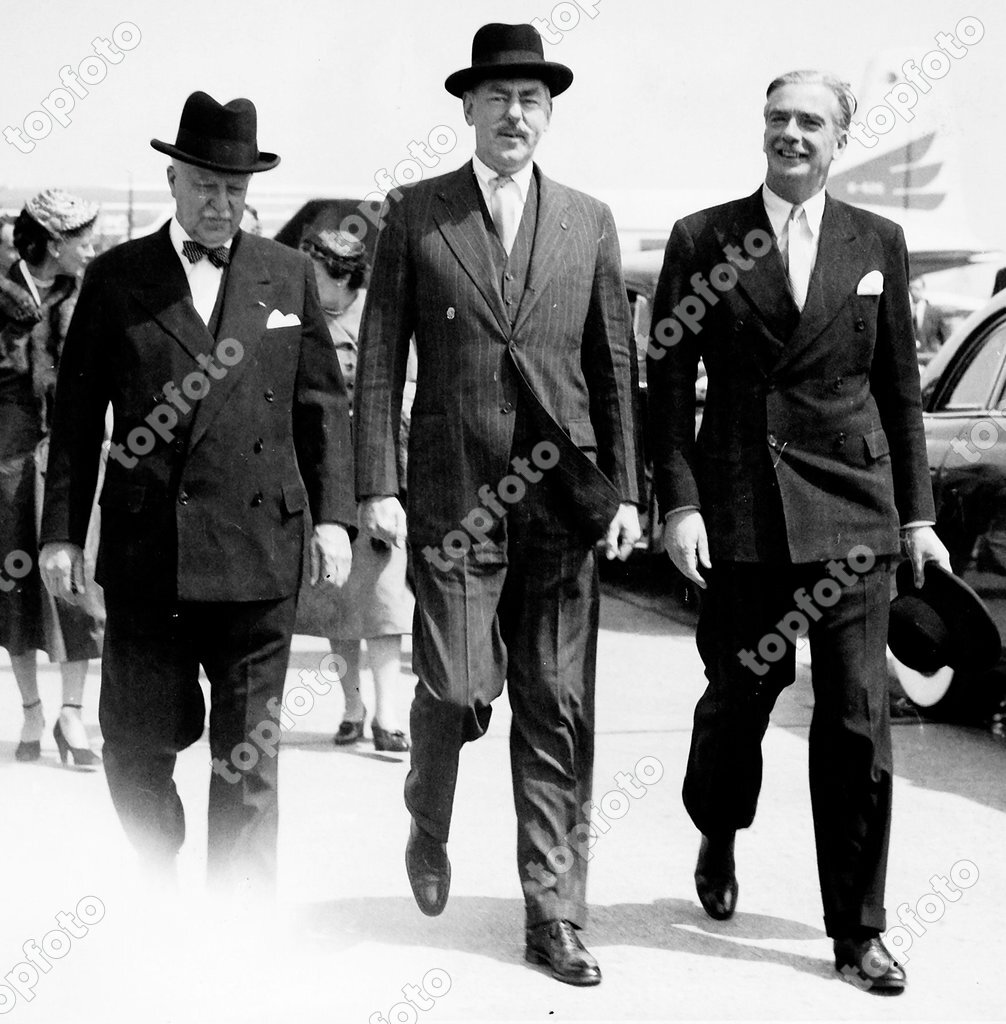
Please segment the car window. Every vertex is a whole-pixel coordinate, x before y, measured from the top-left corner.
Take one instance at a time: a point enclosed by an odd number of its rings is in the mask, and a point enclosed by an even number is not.
[[[989,407],[993,387],[999,378],[1006,346],[1006,323],[1000,323],[967,350],[954,369],[954,376],[943,407],[947,411],[982,409]]]

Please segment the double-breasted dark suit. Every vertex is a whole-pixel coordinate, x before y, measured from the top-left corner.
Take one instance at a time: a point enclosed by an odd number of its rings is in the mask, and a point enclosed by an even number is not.
[[[793,624],[809,626],[816,703],[810,739],[811,779],[820,874],[829,935],[884,926],[883,893],[890,811],[891,767],[885,655],[889,560],[899,549],[899,525],[934,520],[920,407],[919,380],[909,301],[906,247],[896,224],[827,197],[812,276],[802,313],[793,300],[760,191],[745,199],[693,214],[674,225],[656,294],[648,369],[654,483],[662,512],[695,505],[705,520],[712,566],[697,638],[710,684],[697,709],[684,798],[693,820],[706,835],[748,826],[753,818],[761,779],[760,744],[775,697],[794,677]],[[696,292],[695,273],[707,281],[720,264],[736,270],[736,284],[715,292],[694,330],[680,325],[674,309]],[[707,399],[696,439],[694,381],[699,357],[708,371]]]
[[[519,868],[532,924],[551,919],[583,920],[585,864],[557,874],[546,854],[586,819],[592,766],[593,692],[598,603],[594,547],[621,503],[637,499],[631,330],[611,212],[596,200],[551,181],[535,169],[520,229],[509,259],[497,236],[470,165],[404,190],[389,206],[378,245],[362,328],[355,411],[358,499],[401,492],[394,446],[410,336],[415,335],[418,369],[408,460],[408,535],[416,576],[415,668],[420,679],[412,711],[413,754],[405,801],[423,829],[447,841],[460,746],[486,731],[493,701],[507,679],[514,713],[511,748],[518,827]],[[532,465],[535,446],[548,442],[549,458]],[[514,468],[521,457],[532,467],[525,478]],[[521,481],[516,490],[501,483],[510,476]]]
[[[154,856],[173,857],[185,833],[182,812],[171,778],[175,753],[200,736],[205,712],[196,679],[200,662],[212,683],[211,750],[217,766],[211,785],[210,860],[247,855],[269,861],[275,844],[275,753],[235,758],[234,750],[255,727],[276,717],[265,703],[281,695],[305,536],[305,511],[317,522],[355,522],[346,393],[320,308],[311,262],[302,254],[255,236],[238,233],[209,327],[195,311],[184,271],[165,228],[154,235],[122,244],[96,259],[88,270],[61,366],[43,520],[43,540],[82,543],[95,484],[106,406],[113,412],[112,451],[100,500],[103,516],[96,576],[104,586],[109,610],[100,711],[107,773],[115,804],[134,840]]]

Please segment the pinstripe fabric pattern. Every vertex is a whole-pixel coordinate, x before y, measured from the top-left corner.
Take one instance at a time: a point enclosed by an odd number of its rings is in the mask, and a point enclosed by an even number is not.
[[[538,219],[526,288],[512,328],[495,277],[481,200],[470,163],[459,170],[404,189],[399,200],[390,204],[379,240],[362,327],[355,414],[358,497],[398,493],[404,481],[398,479],[395,445],[409,340],[414,332],[419,361],[408,461],[409,529],[411,543],[437,543],[482,501],[477,493],[484,483],[493,487],[508,473],[518,395],[528,398],[542,435],[560,446],[560,461],[556,470],[589,535],[596,536],[621,502],[638,499],[633,420],[634,355],[628,306],[621,274],[617,236],[609,209],[598,201],[549,180],[535,167],[539,191]]]

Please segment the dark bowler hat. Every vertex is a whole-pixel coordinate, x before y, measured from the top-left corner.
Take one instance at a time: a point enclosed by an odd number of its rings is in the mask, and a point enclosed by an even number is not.
[[[184,105],[174,146],[153,138],[150,145],[156,150],[195,166],[223,173],[249,173],[270,170],[281,161],[275,153],[259,152],[257,144],[257,117],[255,105],[248,99],[236,98],[223,106],[205,92],[196,91],[189,96]]]
[[[514,25],[491,23],[480,28],[475,34],[472,45],[472,67],[456,71],[445,80],[445,87],[453,96],[462,97],[465,92],[484,80],[494,78],[533,78],[543,80],[554,97],[567,89],[573,80],[573,71],[561,64],[544,60],[542,40],[535,28],[529,24]]]
[[[925,579],[922,589],[915,589],[911,564],[907,561],[899,566],[896,575],[898,595],[891,603],[888,645],[897,659],[910,668],[923,673],[932,673],[945,666],[972,671],[982,671],[993,668],[1001,655],[1001,641],[997,627],[979,596],[970,586],[931,560],[924,565]]]

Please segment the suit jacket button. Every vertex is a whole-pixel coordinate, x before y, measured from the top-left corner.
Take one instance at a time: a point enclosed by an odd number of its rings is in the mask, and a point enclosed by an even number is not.
[[[256,507],[260,506],[264,500],[261,492],[257,492],[251,499],[251,506]]]
[[[501,407],[501,414],[507,414],[513,412],[514,407],[512,403],[508,401]]]
[[[188,496],[186,490],[180,490],[178,497],[178,502],[182,505],[186,505],[188,501]]]
[[[770,447],[774,448],[778,446],[778,442],[777,439],[773,433],[768,434],[768,443]]]
[[[180,454],[184,452],[186,447],[185,440],[181,438],[176,438],[173,443],[173,447],[175,451]]]
[[[266,401],[271,402],[274,400],[274,392],[271,388],[264,391],[264,397]]]
[[[745,324],[744,320],[740,319],[735,322],[734,328],[736,332],[741,332],[744,328]]]
[[[264,447],[263,439],[259,438],[254,442],[253,446],[253,450],[255,454],[261,453]]]
[[[866,328],[866,323],[864,319],[860,318],[856,320],[854,327],[857,332],[863,332]]]
[[[843,447],[846,439],[846,435],[844,432],[840,432],[837,436],[835,440],[835,448],[838,449]]]

